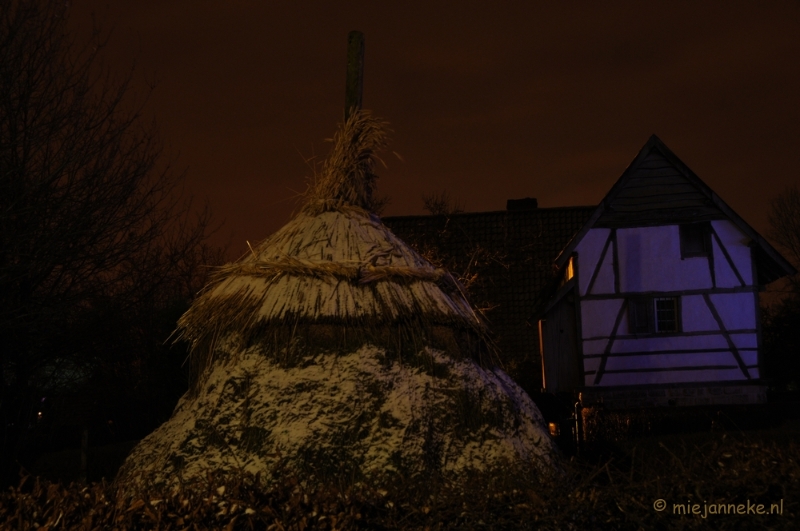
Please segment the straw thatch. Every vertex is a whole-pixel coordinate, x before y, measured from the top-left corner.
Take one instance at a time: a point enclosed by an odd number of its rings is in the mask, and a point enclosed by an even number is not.
[[[452,473],[506,466],[520,459],[551,467],[556,460],[555,447],[545,431],[541,414],[527,395],[497,366],[493,345],[481,316],[473,310],[461,285],[448,272],[438,269],[390,232],[370,210],[376,177],[373,172],[375,151],[386,144],[383,123],[364,112],[354,112],[335,137],[332,151],[306,195],[306,203],[292,220],[238,262],[221,268],[178,323],[178,337],[191,342],[192,380],[190,391],[181,399],[171,419],[138,444],[120,470],[116,482],[128,495],[154,484],[190,483],[204,476],[207,469],[260,473],[267,480],[275,464],[318,475],[358,477],[368,473],[393,472],[404,474]]]
[[[429,345],[441,348],[457,358],[470,357],[487,366],[492,364],[492,347],[484,322],[469,304],[462,286],[451,274],[432,265],[388,230],[370,211],[376,177],[373,172],[375,152],[386,145],[384,123],[363,111],[353,113],[334,138],[333,149],[306,195],[305,205],[293,220],[255,248],[239,262],[220,267],[205,290],[179,322],[179,338],[191,341],[194,392],[213,358],[219,339],[226,338],[244,348],[259,342],[266,344],[268,353],[289,362],[305,351],[323,324],[334,324],[343,330],[338,340],[325,333],[321,339],[332,349],[346,350],[368,341],[386,345],[397,355]]]
[[[373,116],[367,111],[352,109],[348,118],[333,138],[333,148],[324,163],[320,174],[315,176],[315,180],[306,195],[307,201],[302,210],[312,215],[325,211],[346,208],[358,211],[363,214],[374,210],[374,193],[377,177],[374,172],[377,153],[385,148],[388,142],[387,123]]]

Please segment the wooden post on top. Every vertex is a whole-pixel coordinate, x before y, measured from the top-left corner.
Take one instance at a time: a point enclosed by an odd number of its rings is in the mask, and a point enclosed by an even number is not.
[[[362,109],[363,83],[364,47],[364,34],[359,31],[351,31],[348,35],[347,71],[346,88],[345,113],[345,121],[350,118],[350,114],[353,109],[358,110]]]

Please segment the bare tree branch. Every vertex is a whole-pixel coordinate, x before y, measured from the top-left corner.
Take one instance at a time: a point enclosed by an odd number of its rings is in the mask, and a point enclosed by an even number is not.
[[[800,269],[800,190],[796,184],[787,188],[771,201],[771,209],[768,219],[770,226],[769,237],[778,245],[779,249],[796,268]],[[800,293],[800,280],[796,274],[795,277],[789,279],[794,293]]]
[[[62,366],[67,358],[73,367],[112,363],[108,359],[144,355],[145,336],[154,333],[152,316],[180,300],[185,302],[203,284],[203,261],[221,259],[220,253],[204,244],[210,229],[210,213],[207,207],[198,214],[180,187],[184,175],[162,162],[162,148],[154,125],[143,123],[143,102],[131,101],[131,74],[119,81],[99,60],[106,40],[97,30],[83,47],[76,47],[66,32],[67,6],[53,0],[7,0],[0,3],[0,342],[3,351],[0,360],[0,454],[9,457],[17,449],[36,388],[46,384],[47,368]],[[141,335],[138,343],[126,336],[131,345],[115,352],[97,341],[111,318],[110,307],[122,318],[116,332]]]
[[[450,196],[450,194],[446,191],[441,191],[441,192],[428,195],[423,194],[423,208],[432,215],[441,215],[448,216],[464,212],[463,206]]]

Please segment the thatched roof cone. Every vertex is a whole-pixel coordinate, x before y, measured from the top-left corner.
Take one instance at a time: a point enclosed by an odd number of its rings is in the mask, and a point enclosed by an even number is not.
[[[390,469],[412,474],[431,468],[449,472],[492,466],[514,459],[539,462],[548,467],[555,462],[555,448],[545,431],[542,417],[530,398],[496,366],[494,349],[482,317],[472,309],[460,284],[448,272],[438,269],[391,233],[371,211],[376,176],[373,172],[376,152],[386,144],[384,124],[363,111],[353,112],[334,139],[334,145],[297,216],[238,262],[222,267],[178,323],[179,337],[191,342],[192,383],[170,420],[138,444],[120,471],[116,482],[130,493],[148,483],[170,483],[204,475],[206,467],[266,473],[279,460],[315,470],[335,464],[354,473]]]
[[[386,146],[385,124],[365,111],[355,111],[333,139],[334,146],[306,195],[306,203],[293,219],[238,262],[221,268],[179,323],[180,338],[192,341],[194,382],[202,381],[219,339],[239,339],[239,348],[266,338],[275,345],[275,333],[290,342],[329,332],[318,328],[322,324],[334,324],[350,331],[349,349],[353,340],[383,338],[391,327],[398,351],[404,341],[413,352],[424,346],[438,345],[457,357],[473,357],[483,365],[493,364],[493,348],[482,318],[472,309],[459,282],[448,272],[435,267],[397,237],[370,211],[376,177],[374,171],[376,152]],[[294,356],[281,346],[284,358]]]

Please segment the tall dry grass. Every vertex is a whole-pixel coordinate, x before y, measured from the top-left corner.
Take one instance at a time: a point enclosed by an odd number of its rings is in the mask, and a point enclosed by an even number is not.
[[[714,433],[653,437],[631,441],[596,454],[564,460],[565,476],[551,479],[520,467],[472,476],[469,481],[455,484],[440,478],[379,477],[353,484],[343,481],[324,483],[291,475],[269,488],[261,488],[258,477],[227,477],[210,474],[195,490],[168,495],[155,491],[147,499],[117,500],[107,483],[64,486],[25,476],[17,487],[0,494],[0,529],[197,529],[201,530],[302,529],[466,530],[573,529],[796,529],[800,502],[800,453],[795,430]],[[743,508],[746,514],[708,514],[712,504]],[[753,514],[759,504],[779,504],[782,514]],[[666,503],[664,511],[653,508],[658,499]],[[677,509],[689,507],[688,514],[676,514]],[[699,514],[691,514],[693,503],[698,506]]]

